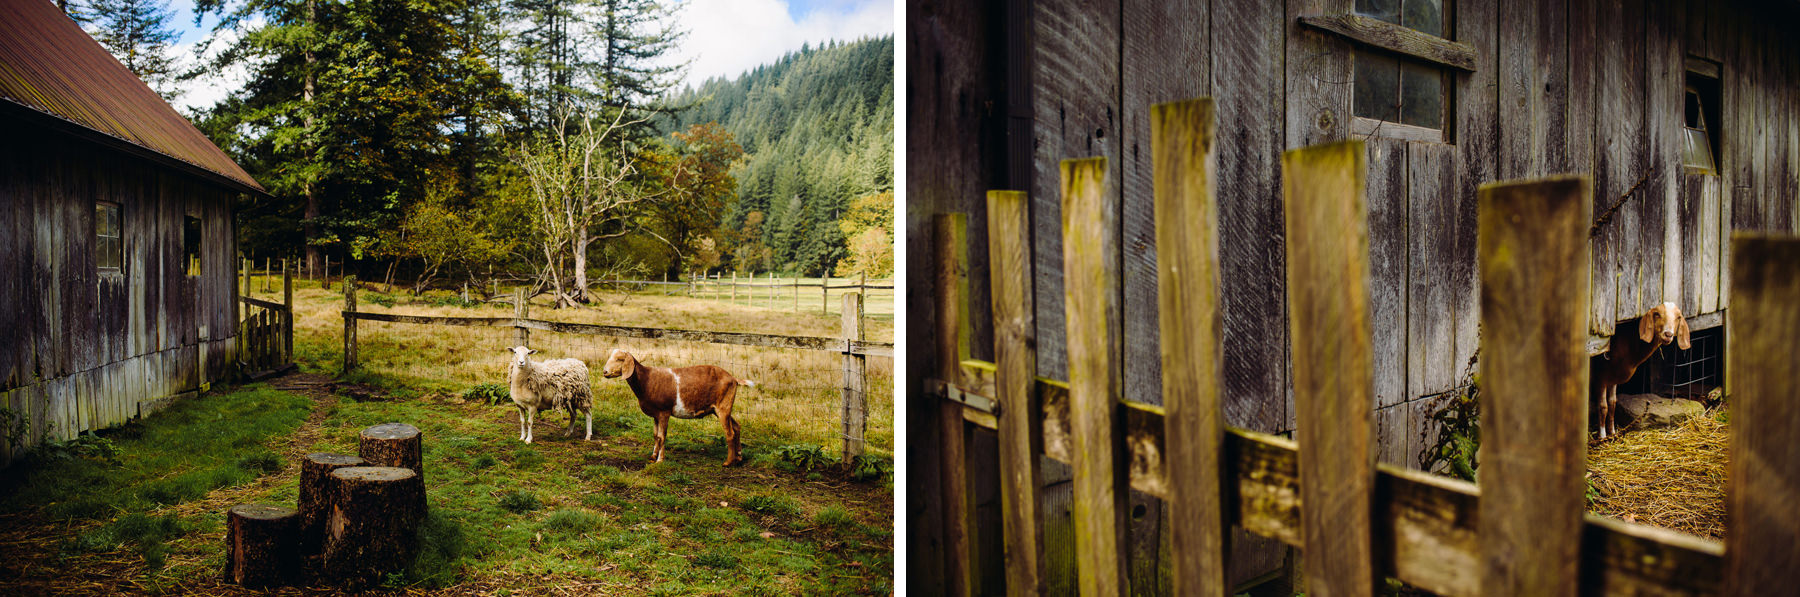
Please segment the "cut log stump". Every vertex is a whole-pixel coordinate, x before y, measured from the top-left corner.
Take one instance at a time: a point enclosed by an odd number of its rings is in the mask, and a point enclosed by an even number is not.
[[[422,452],[422,434],[415,426],[402,423],[387,423],[366,428],[360,433],[359,456],[370,466],[398,467],[413,470],[423,481]]]
[[[343,467],[331,472],[331,503],[322,556],[322,575],[354,587],[366,586],[380,581],[383,575],[403,569],[415,554],[418,528],[424,517],[424,488],[421,478],[413,471],[404,467]]]
[[[279,506],[256,504],[245,504],[232,507],[228,512],[226,572],[231,581],[247,587],[269,587],[290,584],[297,576],[300,558],[296,546],[299,530],[299,518],[295,510]]]
[[[362,466],[366,463],[361,457],[328,453],[315,453],[307,455],[302,463],[297,504],[299,512],[299,549],[301,554],[310,556],[318,554],[321,550],[325,527],[331,507],[331,482],[330,473],[341,468]]]

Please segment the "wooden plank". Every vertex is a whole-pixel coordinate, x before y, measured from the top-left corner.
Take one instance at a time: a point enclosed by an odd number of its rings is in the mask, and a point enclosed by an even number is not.
[[[1706,183],[1704,174],[1682,173],[1677,184],[1678,196],[1676,215],[1678,244],[1671,248],[1671,252],[1679,255],[1679,306],[1683,314],[1694,316],[1703,312],[1704,261],[1706,254],[1704,240],[1701,235]]]
[[[1300,22],[1311,27],[1338,34],[1367,45],[1465,71],[1477,71],[1477,53],[1469,45],[1451,41],[1396,24],[1356,14],[1336,14],[1332,15],[1304,15],[1299,17]]]
[[[1218,209],[1215,192],[1217,174],[1214,147],[1214,105],[1211,98],[1155,105],[1151,112],[1157,245],[1160,249],[1158,303],[1161,312],[1162,402],[1165,408],[1170,504],[1169,530],[1172,555],[1171,585],[1187,593],[1226,595],[1232,589],[1226,576],[1226,529],[1220,471],[1223,426],[1221,403],[1222,366]]]
[[[1271,298],[1285,295],[1283,256],[1279,244],[1271,241],[1281,236],[1282,218],[1277,200],[1281,183],[1274,158],[1284,147],[1284,80],[1268,76],[1244,76],[1248,73],[1281,73],[1286,37],[1284,6],[1274,2],[1215,2],[1214,22],[1228,25],[1214,28],[1211,75],[1219,121],[1233,132],[1219,138],[1217,170],[1226,176],[1219,185],[1222,279],[1232,281],[1222,287],[1225,357],[1225,419],[1228,424],[1269,432],[1291,430],[1291,393],[1287,371],[1288,330],[1283,302]]]
[[[1478,186],[1496,179],[1498,168],[1499,103],[1498,68],[1481,68],[1466,76],[1456,77],[1454,100],[1456,185],[1445,188],[1454,195],[1454,218],[1448,282],[1452,318],[1452,378],[1457,385],[1472,377],[1479,346],[1478,316],[1479,289],[1477,281],[1475,237],[1468,232],[1476,229],[1476,199]],[[1547,131],[1558,133],[1571,123],[1565,114],[1571,104],[1566,62],[1573,59],[1560,50],[1568,43],[1556,38],[1565,25],[1567,8],[1549,0],[1551,5],[1539,7],[1546,45],[1556,51],[1539,58],[1533,69],[1545,69],[1542,106]],[[1464,0],[1457,3],[1455,23],[1458,39],[1476,49],[1482,65],[1498,64],[1500,47],[1496,24],[1499,20],[1499,5],[1493,0]],[[1546,135],[1546,164],[1550,167],[1566,167],[1576,149],[1559,135]],[[1416,458],[1418,451],[1411,451],[1407,457]],[[1372,228],[1383,224],[1371,219]]]
[[[867,408],[866,391],[866,357],[846,353],[843,357],[842,422],[843,440],[842,461],[849,464],[863,455]],[[859,292],[842,295],[841,327],[846,342],[860,341],[864,337],[863,306],[863,294]]]
[[[1770,595],[1792,590],[1792,574],[1800,562],[1800,518],[1793,505],[1799,499],[1794,481],[1800,478],[1800,445],[1792,441],[1792,430],[1800,427],[1800,398],[1790,377],[1800,366],[1800,352],[1792,349],[1792,331],[1800,328],[1800,312],[1793,308],[1800,299],[1800,239],[1745,233],[1733,234],[1732,299],[1728,313],[1726,392],[1733,397],[1727,497],[1726,595]]]
[[[1059,161],[1074,156],[1103,156],[1124,164],[1121,148],[1120,93],[1121,6],[1118,2],[1095,3],[1078,0],[1037,0],[1031,7],[1030,57],[1033,122],[1031,163],[1034,167],[1029,189],[1033,197],[1035,299],[1040,372],[1060,377],[1067,376],[1069,363],[1066,354],[1064,288],[1061,203],[1055,190],[1060,189]],[[1108,192],[1119,193],[1120,186],[1114,185]]]
[[[1555,89],[1546,87],[1552,80],[1553,60],[1562,53],[1556,44],[1566,43],[1566,31],[1556,30],[1551,11],[1538,2],[1535,6],[1499,11],[1498,62],[1497,84],[1499,129],[1496,172],[1499,180],[1544,176],[1550,162],[1551,134],[1561,132],[1550,128],[1551,94]]]
[[[1122,234],[1124,299],[1122,312],[1125,337],[1135,339],[1125,345],[1125,386],[1133,389],[1133,399],[1158,404],[1162,398],[1158,329],[1158,270],[1159,248],[1154,225],[1152,159],[1152,105],[1204,96],[1209,92],[1210,9],[1206,3],[1133,0],[1122,3],[1121,113],[1123,121],[1119,172],[1122,197]]]
[[[971,595],[979,593],[977,570],[972,558],[975,529],[974,508],[970,498],[965,426],[959,414],[960,406],[948,402],[940,406],[939,427],[940,488],[942,495],[944,562],[947,568],[946,588],[949,595]],[[954,383],[958,380],[960,364],[969,354],[970,339],[967,303],[968,249],[966,216],[958,213],[947,213],[934,216],[934,247],[937,258],[936,296],[936,364],[939,376]]]
[[[1385,465],[1376,466],[1376,504],[1373,525],[1376,541],[1376,575],[1395,578],[1440,595],[1481,595],[1480,492],[1471,483]],[[1582,557],[1585,577],[1607,579],[1601,586],[1583,593],[1598,595],[1709,595],[1719,593],[1724,550],[1720,543],[1588,514],[1581,519],[1581,540],[1598,547]],[[1302,505],[1297,446],[1291,439],[1227,427],[1224,440],[1226,491],[1235,496],[1227,500],[1229,523],[1295,547],[1302,547],[1301,512]],[[1165,425],[1161,408],[1127,403],[1126,427],[1132,449],[1147,452],[1132,455],[1132,488],[1166,498],[1166,470],[1159,457]],[[1045,455],[1057,462],[1071,460],[1067,383],[1039,377],[1035,387],[1043,405]],[[1072,543],[1072,537],[1050,535],[1057,526],[1046,526],[1046,546]],[[1057,502],[1046,500],[1046,517],[1058,517]]]
[[[1591,220],[1591,191],[1586,177],[1560,177],[1527,182],[1483,186],[1480,199],[1481,326],[1488,347],[1482,366],[1484,434],[1482,472],[1484,495],[1481,506],[1482,587],[1498,594],[1535,595],[1571,595],[1577,591],[1584,492],[1587,359],[1584,351],[1587,235]]]
[[[1370,260],[1369,291],[1374,373],[1372,389],[1377,408],[1386,408],[1412,399],[1408,390],[1408,289],[1412,283],[1407,267],[1409,220],[1407,201],[1406,141],[1376,137],[1366,140],[1368,170],[1366,177],[1366,194]]]
[[[1001,403],[998,426],[1007,589],[1013,594],[1043,595],[1047,590],[1039,491],[1044,479],[1037,455],[1043,452],[1041,407],[1033,390],[1036,375],[1035,328],[1032,319],[1029,198],[1020,191],[989,191],[988,200],[989,247],[995,359],[994,388],[991,394]]]
[[[1596,156],[1596,111],[1599,56],[1598,1],[1569,2],[1564,9],[1567,13],[1567,96],[1565,125],[1562,129],[1562,143],[1566,144],[1566,161],[1550,165],[1559,172],[1597,173]]]
[[[1310,590],[1327,595],[1371,595],[1374,590],[1370,521],[1374,458],[1371,450],[1373,361],[1370,333],[1368,285],[1369,267],[1368,232],[1364,200],[1365,148],[1354,141],[1291,150],[1282,156],[1290,325],[1293,347],[1293,373],[1303,508],[1304,560]]]
[[[1676,219],[1678,207],[1678,184],[1681,174],[1681,127],[1685,109],[1685,66],[1681,49],[1684,30],[1679,22],[1680,0],[1648,0],[1646,7],[1645,116],[1647,160],[1653,169],[1650,180],[1645,184],[1646,195],[1639,201],[1639,285],[1643,293],[1639,309],[1647,309],[1667,301],[1679,301],[1680,279],[1679,229]]]
[[[1292,20],[1285,33],[1285,113],[1286,147],[1299,147],[1343,140],[1350,136],[1353,117],[1351,102],[1353,79],[1351,67],[1352,44],[1340,34],[1308,25],[1310,16]],[[1354,7],[1354,0],[1286,0],[1286,10],[1289,15],[1341,15],[1350,13]]]
[[[1118,316],[1120,307],[1115,258],[1119,249],[1116,233],[1119,215],[1118,195],[1108,185],[1107,160],[1099,157],[1062,162],[1062,197],[1064,273],[1083,282],[1064,286],[1071,390],[1070,411],[1074,481],[1074,516],[1079,586],[1084,596],[1129,594],[1123,551],[1127,521],[1121,502],[1126,496],[1128,477],[1118,413],[1123,395]]]
[[[1410,284],[1407,314],[1408,399],[1449,391],[1457,383],[1454,344],[1455,319],[1451,288],[1445,283],[1452,271],[1455,242],[1457,176],[1452,146],[1425,143],[1408,143],[1406,155],[1409,223],[1408,234],[1408,279]]]

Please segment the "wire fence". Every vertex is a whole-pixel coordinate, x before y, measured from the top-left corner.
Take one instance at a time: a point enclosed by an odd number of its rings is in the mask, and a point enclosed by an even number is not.
[[[743,345],[705,341],[601,335],[597,325],[545,322],[527,331],[526,345],[538,351],[533,359],[577,358],[589,364],[597,412],[637,413],[636,400],[623,380],[603,378],[600,373],[613,348],[627,350],[649,367],[678,367],[707,364],[720,366],[738,378],[753,381],[757,385],[739,389],[732,413],[744,430],[745,445],[771,448],[795,444],[817,445],[851,454],[850,443],[857,442],[855,453],[893,454],[893,357],[825,349]],[[439,380],[466,387],[487,383],[505,385],[509,348],[518,343],[520,330],[511,318],[420,317],[432,323],[401,323],[368,319],[388,315],[351,312],[347,329],[347,366],[389,376]],[[845,339],[800,338],[849,347]],[[703,425],[705,433],[722,435],[715,420]],[[750,334],[731,334],[736,337],[760,338]]]
[[[866,278],[810,277],[777,277],[773,273],[755,274],[695,274],[684,280],[600,280],[597,285],[617,290],[658,293],[716,300],[744,306],[794,312],[810,311],[841,314],[842,295],[856,293],[864,296],[864,316],[872,318],[892,319],[896,305],[894,280],[870,280]]]

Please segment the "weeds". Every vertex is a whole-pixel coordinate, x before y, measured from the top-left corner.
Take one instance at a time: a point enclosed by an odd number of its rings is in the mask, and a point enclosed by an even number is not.
[[[479,402],[491,406],[499,404],[504,401],[510,401],[510,390],[506,385],[495,383],[482,383],[474,386],[463,392],[462,397],[467,402]]]
[[[826,468],[836,463],[837,459],[825,451],[821,446],[809,444],[795,444],[779,447],[775,452],[777,461],[783,465],[787,470],[805,472]]]
[[[519,514],[539,509],[541,505],[536,495],[530,492],[514,491],[509,491],[501,494],[498,503],[504,509]]]

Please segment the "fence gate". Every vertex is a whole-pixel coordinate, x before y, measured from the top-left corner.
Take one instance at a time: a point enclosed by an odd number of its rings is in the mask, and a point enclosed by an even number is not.
[[[293,309],[292,276],[287,259],[282,260],[282,303],[252,298],[252,261],[245,259],[242,271],[242,287],[239,298],[243,308],[239,331],[239,369],[252,377],[267,376],[288,368],[293,363]],[[274,274],[266,266],[263,273],[265,280]]]
[[[1023,193],[998,191],[988,194],[995,364],[968,360],[966,221],[960,213],[936,216],[938,359],[925,392],[942,400],[939,416],[945,548],[940,557],[953,594],[998,593],[999,587],[981,587],[970,551],[977,527],[961,433],[971,424],[998,431],[1006,593],[1046,592],[1039,454],[1073,465],[1076,574],[1082,595],[1126,594],[1126,488],[1162,497],[1168,504],[1172,584],[1180,593],[1230,594],[1225,577],[1226,545],[1232,525],[1301,548],[1309,593],[1371,595],[1386,576],[1443,595],[1712,594],[1789,594],[1800,559],[1799,454],[1789,435],[1800,426],[1800,398],[1788,372],[1800,369],[1790,336],[1800,322],[1800,239],[1736,235],[1732,246],[1730,319],[1748,322],[1731,330],[1726,380],[1733,408],[1727,544],[1584,513],[1587,380],[1588,230],[1593,200],[1586,176],[1483,185],[1478,195],[1484,434],[1482,485],[1379,463],[1372,452],[1372,368],[1363,146],[1355,141],[1292,150],[1283,156],[1285,235],[1297,429],[1295,441],[1222,425],[1218,234],[1210,99],[1154,106],[1151,115],[1164,401],[1161,408],[1125,400],[1119,371],[1121,336],[1106,313],[1119,308],[1105,259],[1120,210],[1102,190],[1109,173],[1104,159],[1065,160],[1061,188],[1066,279],[1084,282],[1067,286],[1069,382],[1035,376],[1027,201]]]

